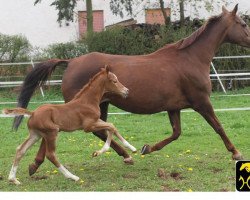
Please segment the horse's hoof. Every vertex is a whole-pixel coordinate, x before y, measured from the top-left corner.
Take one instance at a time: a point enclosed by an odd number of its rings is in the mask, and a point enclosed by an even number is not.
[[[234,154],[233,153],[232,158],[234,160],[243,160],[243,157],[240,152],[238,152]]]
[[[146,144],[147,145],[144,145],[141,151],[142,156],[143,155],[151,153],[151,147],[150,146]]]
[[[16,179],[9,179],[9,182],[16,185],[20,185],[21,183]]]
[[[131,156],[127,158],[124,158],[124,163],[128,165],[133,165],[134,163],[134,162]]]
[[[32,176],[35,172],[36,174],[37,169],[38,169],[37,165],[33,163],[34,164],[30,164],[29,167],[29,175]]]

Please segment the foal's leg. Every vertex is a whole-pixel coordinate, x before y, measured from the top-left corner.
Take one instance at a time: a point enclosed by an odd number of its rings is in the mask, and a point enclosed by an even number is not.
[[[116,129],[113,124],[106,122],[105,122],[100,119],[98,121],[93,123],[89,125],[88,126],[87,131],[92,132],[94,132],[102,130],[106,130],[112,133],[115,133]],[[132,157],[130,155],[128,158],[124,158],[124,162],[127,163],[133,163]]]
[[[22,158],[28,149],[36,142],[40,139],[40,135],[38,134],[34,131],[30,131],[30,135],[29,135],[28,139],[25,140],[21,145],[17,147],[16,154],[11,170],[9,174],[8,180],[11,182],[12,182],[17,185],[21,184],[20,183],[16,178],[16,174],[18,166],[19,163]]]
[[[65,177],[71,179],[75,181],[78,181],[79,179],[80,178],[76,176],[71,173],[61,164],[60,163],[57,158],[55,152],[56,148],[56,144],[57,132],[50,132],[45,136],[46,148],[46,156],[58,169]]]
[[[232,158],[235,160],[239,160],[243,159],[242,155],[241,154],[235,147],[231,142],[227,136],[223,128],[215,114],[212,106],[209,100],[208,101],[207,99],[206,103],[199,107],[201,108],[195,109],[195,110],[200,113],[213,128],[215,131],[215,132],[219,134],[225,145],[228,151],[232,152]]]
[[[44,138],[42,138],[42,141],[39,149],[35,159],[35,162],[29,165],[29,175],[31,176],[36,172],[40,165],[44,162],[46,151],[46,146]]]
[[[141,152],[143,155],[148,154],[154,151],[157,151],[161,149],[165,146],[172,142],[172,141],[177,140],[181,133],[180,115],[180,111],[179,110],[177,111],[168,111],[168,113],[171,125],[172,125],[173,131],[172,135],[164,140],[158,143],[151,147],[150,145],[144,145],[141,151]]]
[[[115,129],[114,133],[123,144],[126,148],[129,148],[133,153],[137,153],[135,152],[137,151],[135,147],[131,145],[128,141],[125,140],[125,138],[123,138],[123,136],[118,132],[116,128]]]
[[[97,151],[96,150],[93,154],[93,157],[95,157],[105,152],[110,148],[110,144],[112,139],[112,133],[108,131],[104,131],[106,132],[108,136],[106,141],[104,145],[101,150]]]
[[[111,140],[111,147],[116,151],[119,156],[123,156],[124,158],[124,163],[129,164],[133,164],[133,161],[130,156],[127,152],[127,151],[122,148],[118,143],[113,140]],[[108,102],[104,102],[100,104],[101,114],[101,120],[106,121],[107,119],[108,106],[109,104]],[[94,131],[93,134],[98,137],[103,141],[105,142],[107,139],[107,137],[103,129],[99,131]]]

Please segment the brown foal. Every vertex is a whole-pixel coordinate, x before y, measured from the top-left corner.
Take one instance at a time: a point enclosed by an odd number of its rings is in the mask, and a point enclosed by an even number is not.
[[[53,105],[49,104],[38,107],[35,111],[31,112],[23,108],[5,109],[2,111],[6,114],[23,115],[23,114],[30,115],[28,122],[29,136],[17,149],[15,159],[9,175],[9,181],[17,185],[21,183],[16,178],[17,167],[21,159],[29,148],[42,137],[46,144],[46,157],[63,173],[65,177],[78,182],[79,178],[68,171],[58,160],[55,153],[56,147],[56,139],[59,131],[64,131],[68,132],[76,130],[83,130],[86,132],[94,132],[104,130],[107,135],[107,139],[102,149],[93,153],[93,156],[97,156],[103,153],[109,149],[113,133],[117,136],[124,146],[129,148],[131,151],[135,152],[136,148],[129,144],[117,131],[113,124],[105,122],[100,119],[100,107],[99,107],[102,98],[105,93],[113,93],[118,94],[125,98],[128,96],[128,89],[119,82],[115,74],[111,73],[106,65],[105,70],[104,68],[90,80],[88,84],[83,87],[75,96],[71,101],[65,104],[57,105]],[[127,159],[132,159],[131,157]]]

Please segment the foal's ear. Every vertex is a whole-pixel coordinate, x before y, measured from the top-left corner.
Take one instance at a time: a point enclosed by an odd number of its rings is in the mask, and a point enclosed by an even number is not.
[[[105,65],[105,70],[107,74],[110,72],[109,65]]]
[[[222,9],[223,14],[225,14],[229,12],[223,4]]]
[[[238,10],[238,4],[236,4],[234,8],[231,13],[233,14],[231,15],[236,15],[236,14]]]

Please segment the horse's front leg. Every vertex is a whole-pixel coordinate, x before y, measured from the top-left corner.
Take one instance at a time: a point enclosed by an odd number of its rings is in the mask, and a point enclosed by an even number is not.
[[[156,144],[151,147],[150,145],[144,145],[141,151],[141,152],[143,155],[148,154],[152,152],[157,151],[161,149],[165,146],[172,142],[172,141],[177,140],[181,133],[180,116],[180,112],[179,110],[177,111],[168,111],[168,113],[171,125],[172,125],[173,131],[172,135],[164,140]]]
[[[229,139],[226,134],[223,128],[215,114],[212,106],[209,99],[205,101],[201,101],[203,102],[202,106],[197,107],[199,108],[194,109],[203,116],[206,120],[212,127],[215,131],[215,132],[219,134],[225,145],[228,151],[232,152],[232,158],[235,160],[240,160],[242,159],[242,155],[241,154],[235,147]]]

